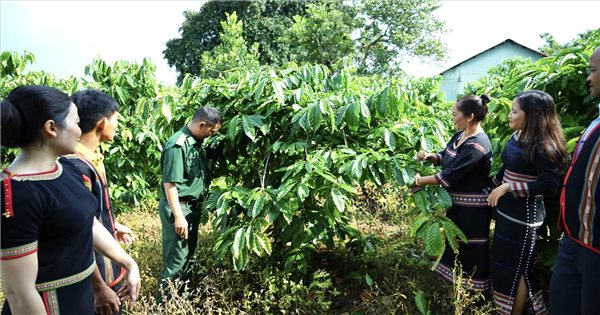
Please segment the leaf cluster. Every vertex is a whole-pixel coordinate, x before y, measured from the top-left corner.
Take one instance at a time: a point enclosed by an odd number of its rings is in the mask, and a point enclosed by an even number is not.
[[[224,116],[222,131],[225,135],[225,150],[229,154],[217,163],[228,165],[217,172],[206,207],[216,215],[212,226],[221,229],[221,237],[214,249],[222,257],[231,257],[236,269],[243,269],[253,253],[258,256],[272,255],[274,261],[282,261],[287,269],[305,270],[308,256],[322,246],[332,248],[336,240],[361,239],[360,233],[350,225],[350,211],[358,189],[366,180],[381,185],[391,181],[404,185],[412,182],[414,174],[412,157],[420,147],[440,148],[445,141],[448,120],[435,117],[447,117],[449,108],[431,89],[438,84],[437,80],[418,80],[389,83],[353,76],[347,71],[331,73],[327,67],[320,65],[290,66],[283,69],[263,68],[238,73],[232,72],[228,77],[206,80],[197,85],[199,102],[219,108]],[[369,242],[349,242],[368,246]]]

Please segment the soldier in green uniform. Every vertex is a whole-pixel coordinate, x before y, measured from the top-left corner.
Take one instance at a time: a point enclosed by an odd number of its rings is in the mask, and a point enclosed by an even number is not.
[[[161,290],[165,290],[167,281],[177,278],[186,279],[191,275],[191,262],[196,248],[201,207],[201,198],[208,188],[206,168],[206,153],[202,146],[203,140],[209,137],[221,127],[221,115],[215,108],[204,107],[197,110],[190,122],[170,137],[164,146],[161,154],[162,194],[159,204],[159,210],[162,227],[162,240],[163,270],[160,275],[159,291],[157,297],[158,303],[162,302]]]

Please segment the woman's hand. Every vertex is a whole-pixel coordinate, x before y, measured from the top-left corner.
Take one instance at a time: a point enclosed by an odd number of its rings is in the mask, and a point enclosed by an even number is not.
[[[508,183],[504,183],[492,190],[488,196],[487,200],[489,206],[493,206],[493,207],[497,206],[498,200],[507,193],[510,189],[510,185]]]
[[[141,285],[141,280],[138,265],[132,258],[126,268],[128,272],[125,284],[117,293],[121,301],[129,301],[133,304],[138,298]]]
[[[119,243],[127,245],[131,245],[135,239],[135,236],[133,232],[130,228],[115,221],[115,224],[116,238]]]
[[[415,193],[423,189],[423,186],[419,183],[419,179],[421,178],[420,174],[416,173],[415,174],[414,181],[410,188],[412,193]]]
[[[415,156],[415,160],[420,161],[426,160],[429,155],[431,155],[431,154],[426,152],[422,150],[419,150]]]
[[[433,153],[426,152],[422,150],[421,150],[419,151],[418,151],[414,158],[415,160],[419,161],[423,161],[425,160],[431,163],[436,164],[438,163],[438,159],[437,154]]]
[[[419,183],[419,180],[421,177],[419,173],[415,173],[414,180],[414,181],[411,187],[419,187],[423,186]]]

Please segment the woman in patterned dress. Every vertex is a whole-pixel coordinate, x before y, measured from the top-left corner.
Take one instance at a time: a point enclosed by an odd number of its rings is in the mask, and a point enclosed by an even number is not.
[[[13,89],[1,104],[1,146],[21,148],[15,160],[1,173],[1,209],[0,272],[6,299],[1,314],[94,314],[91,275],[95,268],[93,248],[112,258],[128,270],[126,284],[120,294],[121,298],[135,300],[139,294],[140,278],[137,264],[116,242],[108,232],[94,217],[96,206],[95,198],[84,185],[81,175],[75,166],[60,156],[74,151],[81,132],[78,125],[77,109],[68,96],[56,89],[44,86],[24,86]]]
[[[460,98],[455,104],[452,110],[453,123],[459,131],[451,139],[444,150],[437,154],[427,153],[416,158],[426,160],[442,166],[442,171],[438,174],[421,177],[417,174],[415,179],[414,186],[429,185],[441,185],[452,195],[452,207],[447,210],[446,216],[454,222],[466,235],[468,242],[459,241],[458,255],[454,253],[451,247],[447,244],[444,254],[434,271],[444,279],[454,283],[454,269],[455,259],[460,262],[463,273],[463,287],[475,291],[483,291],[489,289],[489,229],[492,213],[492,209],[488,206],[486,198],[491,188],[491,183],[489,178],[492,162],[491,142],[481,126],[481,122],[487,114],[487,104],[490,100],[486,94],[479,97],[470,95]]]
[[[507,142],[502,155],[503,166],[493,180],[497,187],[489,194],[488,201],[490,206],[497,206],[496,222],[492,248],[491,278],[494,297],[497,312],[501,314],[523,314],[528,301],[531,308],[535,314],[546,314],[547,310],[543,299],[539,281],[533,275],[533,261],[538,230],[545,219],[544,196],[557,192],[560,185],[559,169],[566,162],[566,145],[553,98],[545,92],[533,90],[521,93],[514,99],[509,117],[509,127],[516,131]]]

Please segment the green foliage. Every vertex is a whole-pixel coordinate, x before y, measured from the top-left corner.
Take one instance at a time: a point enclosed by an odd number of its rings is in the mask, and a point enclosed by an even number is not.
[[[309,62],[323,64],[327,66],[336,68],[348,57],[351,61],[354,50],[354,43],[350,35],[355,27],[356,21],[352,16],[336,8],[337,5],[333,2],[310,4],[307,5],[306,16],[293,16],[294,24],[285,33],[281,40],[290,47],[291,60],[301,63]]]
[[[219,34],[221,40],[220,44],[210,51],[206,51],[201,55],[202,64],[206,66],[202,69],[202,77],[217,77],[223,74],[224,71],[235,69],[245,69],[258,67],[258,60],[259,56],[258,51],[258,43],[255,43],[249,50],[243,37],[243,29],[242,22],[238,21],[237,14],[234,12],[230,15],[226,13],[227,19],[226,21],[221,22],[223,32]]]
[[[263,277],[264,283],[275,288],[269,295],[276,300],[288,295],[285,310],[323,312],[331,308],[330,299],[338,294],[329,273],[314,270],[310,264],[313,254],[344,245],[351,257],[378,257],[377,246],[382,243],[380,237],[366,234],[356,223],[357,205],[369,187],[407,186],[413,183],[415,173],[433,173],[434,169],[412,159],[418,150],[437,151],[445,145],[450,127],[450,104],[442,101],[437,79],[391,79],[386,81],[374,76],[360,76],[351,68],[345,66],[334,72],[322,65],[290,63],[280,67],[256,66],[256,50],[243,49],[242,24],[231,15],[221,36],[226,39],[213,54],[205,54],[206,62],[219,67],[218,75],[205,75],[201,78],[183,76],[179,87],[165,87],[155,81],[153,64],[145,59],[141,65],[120,61],[110,64],[95,59],[86,69],[87,78],[58,79],[42,71],[26,72],[26,67],[36,59],[29,53],[4,52],[0,56],[0,91],[4,97],[13,87],[26,84],[48,84],[69,93],[85,88],[97,88],[115,96],[120,105],[121,124],[116,141],[103,147],[107,169],[118,170],[109,173],[113,196],[122,208],[155,200],[160,190],[159,162],[161,145],[171,134],[182,126],[200,105],[216,106],[224,116],[222,131],[205,141],[209,147],[224,141],[226,155],[211,164],[213,179],[205,205],[210,215],[213,239],[203,247],[211,251],[219,262],[230,263],[239,272],[227,279],[240,280],[253,267],[265,264],[283,271],[275,278]],[[513,96],[523,90],[534,88],[545,90],[555,97],[570,146],[597,111],[585,85],[588,58],[593,49],[600,44],[600,31],[593,31],[572,45],[534,63],[513,59],[490,71],[490,75],[468,88],[468,94],[490,93],[494,98],[490,105],[491,114],[485,126],[492,139],[496,156],[509,134],[506,118]],[[429,187],[402,200],[413,209],[412,235],[420,240],[403,261],[390,266],[421,266],[432,256],[439,259],[446,246],[457,249],[458,239],[466,241],[464,235],[443,213],[451,204],[450,196],[440,187]],[[363,264],[355,276],[374,293],[385,280],[376,260]],[[549,235],[542,235],[544,262],[551,263],[557,234],[554,228],[556,205],[547,202]],[[324,17],[342,19],[336,11],[327,12],[316,3],[310,10],[310,17],[297,18],[317,32],[315,21]],[[247,310],[255,306],[265,292],[253,292]],[[422,296],[415,299],[416,307],[427,313],[427,300]],[[265,312],[282,309],[268,302],[260,305]],[[12,160],[16,151],[3,152],[3,161]],[[240,59],[231,59],[230,51],[236,51]],[[372,12],[384,10],[374,2]],[[289,271],[300,272],[302,281]],[[423,244],[423,253],[413,249]]]
[[[538,50],[549,56],[552,55],[557,55],[561,50],[570,48],[575,47],[580,47],[588,45],[590,41],[594,42],[594,37],[597,37],[597,33],[599,29],[594,29],[578,34],[575,38],[564,44],[560,44],[551,34],[547,33],[542,34],[539,36],[547,42],[542,46]]]
[[[94,60],[85,70],[93,81],[73,80],[54,80],[45,83],[71,92],[86,87],[97,88],[115,96],[120,105],[121,125],[115,141],[104,146],[106,167],[120,172],[108,172],[113,198],[125,204],[133,204],[156,199],[160,191],[159,162],[162,143],[190,117],[200,103],[221,109],[224,119],[222,133],[205,141],[208,146],[225,141],[227,155],[212,164],[213,181],[206,206],[213,214],[212,227],[221,234],[212,247],[217,258],[231,260],[236,270],[243,270],[253,258],[268,257],[274,263],[280,262],[288,270],[306,271],[309,256],[320,247],[332,248],[337,240],[344,242],[355,254],[374,250],[375,240],[351,226],[351,206],[357,198],[356,192],[367,181],[380,186],[390,182],[405,185],[412,183],[415,169],[422,167],[412,159],[417,149],[439,149],[445,142],[448,119],[436,118],[449,116],[449,104],[442,101],[437,89],[438,81],[433,79],[407,80],[388,82],[366,77],[354,77],[349,70],[332,73],[323,65],[288,66],[281,69],[262,67],[242,71],[236,68],[230,69],[219,77],[196,80],[186,76],[179,88],[165,87],[157,83],[153,74],[154,65],[147,59],[141,65],[120,61],[108,65],[102,60]],[[425,211],[435,198],[417,203],[420,210]],[[229,25],[241,30],[233,15]],[[438,247],[427,245],[431,253],[439,252]],[[434,215],[427,223],[441,224]],[[36,72],[22,76],[38,78]]]
[[[15,52],[5,51],[0,55],[0,77],[4,78],[11,77],[18,77],[22,75],[23,71],[29,63],[30,64],[35,63],[35,58],[33,54],[26,51],[21,55]]]
[[[252,51],[253,45],[258,44],[260,63],[277,65],[287,62],[287,58],[289,47],[277,40],[293,23],[292,17],[296,15],[304,16],[306,2],[291,0],[222,1],[210,0],[200,6],[198,11],[184,11],[185,20],[180,28],[181,36],[167,41],[166,48],[163,53],[170,66],[174,66],[179,73],[178,82],[182,81],[186,74],[200,75],[206,65],[201,57],[206,52],[210,52],[223,41],[219,34],[223,33],[222,22],[227,19],[226,14],[236,13],[244,28],[244,39],[248,46],[248,50]]]
[[[419,290],[420,291],[415,292],[415,302],[419,311],[421,315],[428,315],[432,314],[431,310],[429,308],[429,304],[427,300],[423,291]]]
[[[160,257],[161,248],[160,221],[155,213],[156,202],[147,203],[132,211],[118,216],[118,221],[127,224],[136,234],[136,242],[125,249],[139,263],[143,286],[138,301],[125,310],[125,314],[153,315],[164,314],[402,314],[419,314],[415,292],[422,291],[422,298],[431,314],[452,314],[459,306],[447,294],[452,287],[429,270],[429,260],[423,256],[417,241],[409,235],[407,225],[413,221],[415,215],[408,204],[398,205],[398,201],[404,197],[401,191],[406,187],[395,187],[397,194],[374,187],[368,190],[374,194],[382,193],[381,205],[397,204],[398,209],[385,208],[376,216],[367,216],[362,206],[355,217],[356,222],[365,233],[377,234],[381,239],[377,251],[355,255],[340,247],[332,251],[321,251],[311,258],[309,271],[304,275],[293,274],[259,261],[242,272],[232,272],[214,260],[211,254],[211,246],[218,235],[210,230],[210,226],[203,226],[200,230],[194,277],[190,283],[173,282],[168,288],[173,297],[159,306],[155,300],[157,282],[162,264]],[[462,309],[474,314],[493,314],[493,302],[489,301],[485,309],[464,302]],[[400,220],[392,224],[385,218],[394,213]],[[373,281],[370,286],[364,278],[368,273]],[[0,303],[3,297],[0,291]]]
[[[68,93],[76,91],[81,87],[81,80],[73,77],[62,79],[56,79],[54,75],[43,71],[29,72],[25,72],[27,66],[35,63],[35,58],[32,53],[25,51],[21,54],[9,51],[3,51],[0,55],[0,91],[1,95],[5,96],[13,89],[19,86],[26,85],[49,85],[54,86]]]
[[[328,311],[332,303],[332,299],[340,294],[333,285],[330,274],[326,271],[322,270],[318,270],[313,273],[311,282],[305,285],[302,280],[298,281],[292,279],[288,276],[282,275],[274,276],[270,274],[264,279],[265,284],[268,289],[266,295],[260,296],[259,300],[262,308],[265,312],[276,310],[293,310],[305,313],[324,313]]]
[[[220,23],[226,19],[226,15],[235,12],[243,23],[243,35],[249,52],[258,44],[259,60],[262,65],[279,66],[291,61],[323,64],[336,70],[341,69],[343,65],[353,63],[361,73],[394,74],[401,73],[399,66],[405,56],[419,56],[425,59],[441,59],[445,54],[439,36],[442,32],[443,23],[432,14],[439,6],[438,0],[414,0],[406,1],[396,0],[380,1],[376,0],[342,1],[300,1],[278,0],[242,1],[218,1],[212,0],[202,5],[198,12],[184,12],[186,19],[181,28],[181,37],[169,40],[163,53],[169,64],[178,70],[180,81],[186,74],[202,75],[206,67],[214,68],[210,61],[200,57],[225,41]]]
[[[360,36],[357,40],[359,47],[359,59],[358,64],[362,73],[397,73],[403,56],[418,56],[424,59],[428,58],[439,59],[445,57],[445,50],[438,36],[443,32],[443,23],[432,14],[440,5],[438,0],[359,0],[357,4],[357,11],[360,12],[361,24],[358,29]]]
[[[120,105],[120,127],[115,141],[109,144],[103,144],[103,152],[105,152],[105,164],[107,168],[121,171],[107,172],[111,186],[112,197],[126,204],[138,204],[143,201],[156,199],[159,187],[159,161],[162,144],[173,131],[175,126],[181,126],[190,111],[179,102],[179,96],[175,89],[163,87],[157,83],[154,76],[155,66],[148,58],[140,65],[117,60],[113,65],[108,65],[102,60],[94,60],[86,68],[84,72],[94,80],[90,82],[77,78],[58,79],[42,71],[36,72],[24,72],[25,67],[35,59],[29,52],[21,55],[15,52],[5,52],[1,55],[2,65],[1,72],[7,75],[0,83],[0,90],[3,96],[17,86],[30,84],[49,85],[70,94],[85,88],[96,88],[113,95]],[[17,150],[3,152],[3,161],[12,161]]]
[[[411,225],[412,235],[424,240],[425,250],[427,254],[437,258],[436,263],[432,266],[432,270],[434,269],[441,258],[447,244],[450,245],[453,251],[458,251],[458,238],[467,243],[467,239],[463,232],[449,219],[445,215],[446,210],[452,205],[451,196],[442,188],[437,186],[435,187],[427,187],[413,195],[414,200],[417,207],[420,211],[420,213]]]
[[[540,46],[539,51],[547,55],[552,55],[556,53],[561,49],[560,46],[561,46],[559,42],[549,33],[544,33],[539,36],[546,42],[541,48]]]
[[[320,246],[332,248],[336,239],[345,240],[362,239],[360,233],[349,225],[348,207],[356,198],[356,190],[367,180],[381,185],[392,180],[401,184],[411,183],[414,175],[412,155],[422,146],[440,147],[445,142],[446,128],[444,121],[433,116],[448,112],[448,104],[443,103],[438,95],[429,92],[437,81],[408,81],[388,84],[352,77],[347,71],[331,74],[325,66],[309,66],[297,67],[292,65],[281,70],[266,68],[235,74],[210,82],[213,87],[229,86],[229,89],[212,88],[204,93],[200,102],[220,108],[224,116],[223,131],[226,135],[227,167],[216,172],[207,206],[214,214],[213,226],[222,232],[214,248],[219,258],[231,257],[234,267],[239,270],[244,268],[253,256],[271,255],[274,262],[282,262],[287,270],[305,271],[307,258]],[[362,244],[367,247],[370,242],[350,241],[352,245]]]
[[[281,313],[322,314],[331,310],[332,303],[340,293],[332,281],[333,277],[328,270],[314,269],[302,278],[266,265],[256,266],[251,271],[240,273],[233,273],[219,265],[212,259],[210,246],[214,241],[214,234],[205,227],[199,232],[199,243],[194,270],[195,277],[190,281],[183,283],[179,280],[169,283],[166,289],[171,298],[167,299],[161,305],[157,304],[154,297],[157,291],[158,278],[162,267],[161,252],[160,220],[155,214],[156,202],[147,203],[131,212],[120,215],[117,220],[125,223],[135,231],[137,237],[135,242],[126,249],[139,265],[143,285],[139,300],[125,311],[125,314],[269,314]],[[0,302],[3,295],[0,291]]]

